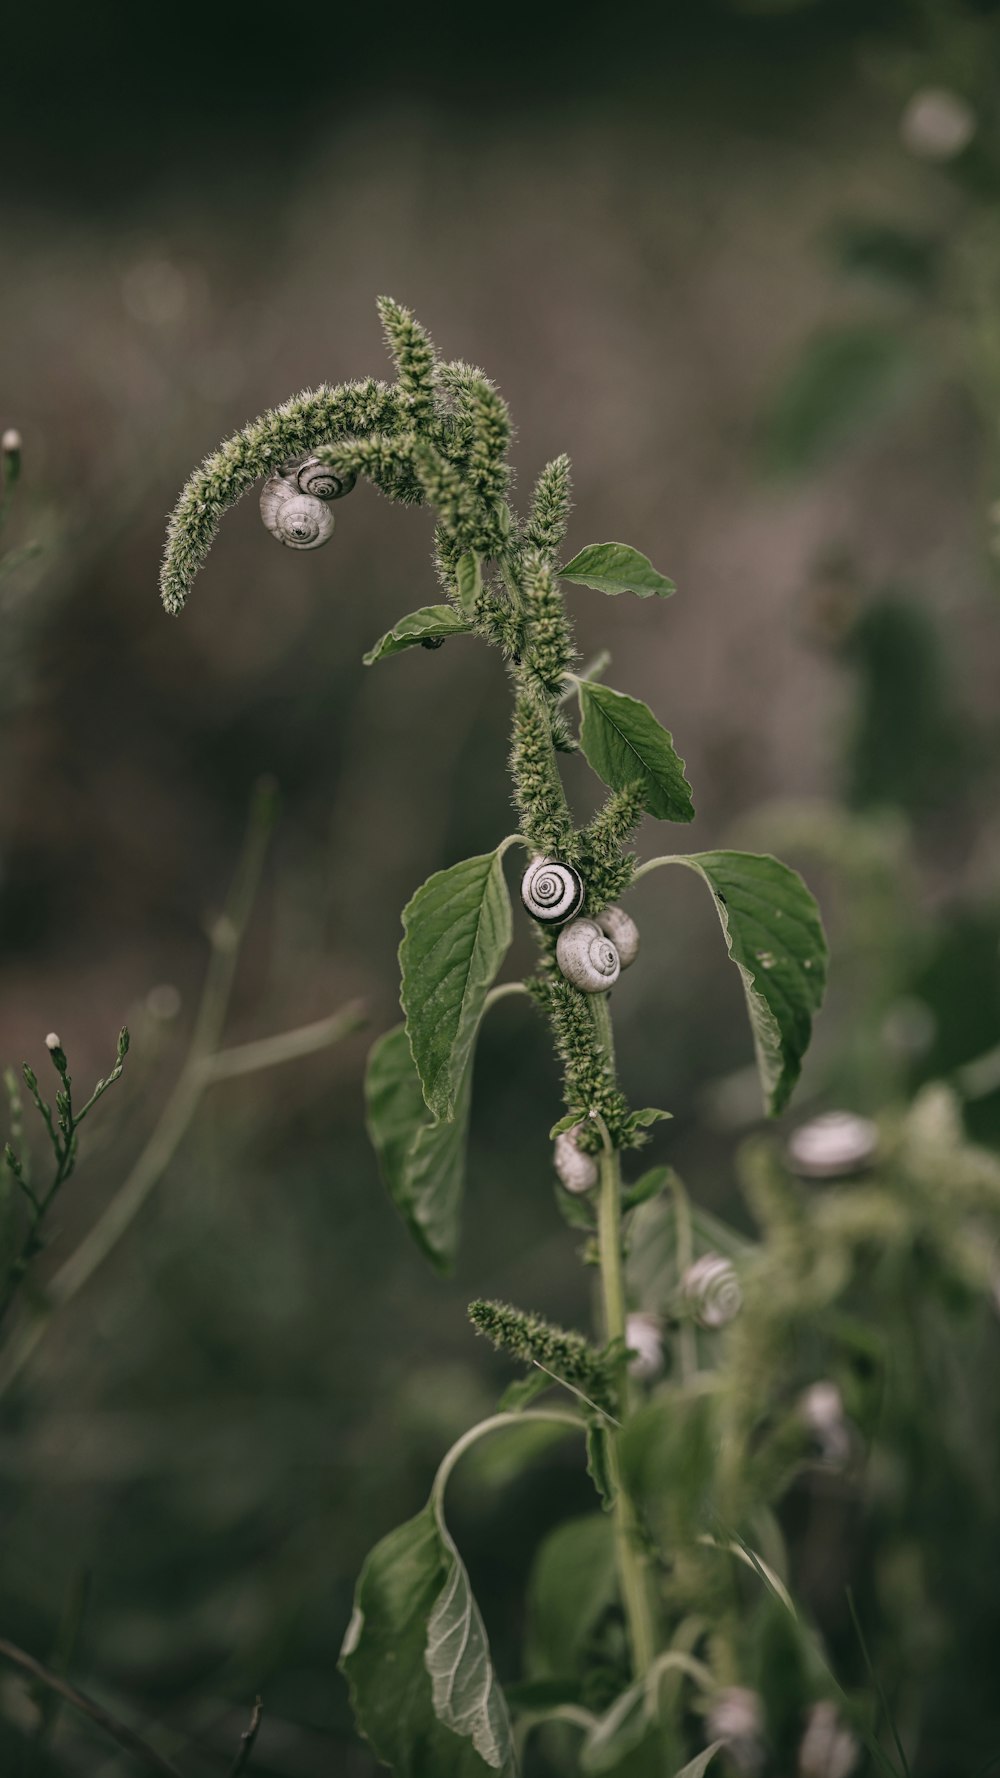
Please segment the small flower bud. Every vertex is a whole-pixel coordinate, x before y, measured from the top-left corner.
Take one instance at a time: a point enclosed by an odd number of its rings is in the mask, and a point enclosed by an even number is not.
[[[130,1046],[130,1034],[127,1027],[124,1027],[120,1030],[117,1042],[117,1059],[122,1062],[128,1053]]]
[[[45,1039],[45,1043],[50,1052],[54,1052],[62,1048],[61,1042],[59,1037],[55,1032],[50,1032]]]
[[[631,1354],[628,1365],[628,1374],[637,1380],[649,1381],[661,1373],[664,1363],[662,1331],[658,1318],[650,1314],[637,1312],[629,1315],[626,1320],[625,1343]]]
[[[12,427],[5,430],[0,439],[0,451],[6,457],[20,455],[22,448],[22,438],[20,433],[17,429]]]
[[[855,1768],[860,1750],[856,1737],[843,1723],[834,1704],[826,1699],[813,1705],[808,1715],[806,1730],[799,1749],[798,1764],[798,1778],[848,1778]]]
[[[716,1253],[706,1253],[686,1270],[681,1280],[682,1294],[695,1320],[706,1329],[717,1330],[731,1322],[742,1308],[743,1299],[742,1286],[731,1262]]]

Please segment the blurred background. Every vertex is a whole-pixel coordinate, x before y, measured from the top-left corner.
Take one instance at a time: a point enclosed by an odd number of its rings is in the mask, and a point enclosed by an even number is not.
[[[699,816],[684,845],[776,849],[804,870],[823,903],[835,956],[831,996],[789,1125],[833,1104],[874,1113],[934,1077],[966,1080],[971,1134],[1000,1142],[1000,801],[997,404],[1000,393],[1000,8],[986,4],[708,3],[644,19],[583,7],[565,19],[515,6],[490,23],[456,11],[253,16],[233,9],[74,10],[59,1],[5,16],[0,71],[0,423],[23,433],[23,472],[8,514],[0,595],[0,1058],[47,1068],[44,1033],[58,1030],[79,1083],[107,1070],[120,1023],[134,1030],[126,1078],[97,1114],[39,1277],[63,1262],[125,1179],[182,1066],[206,965],[208,928],[226,899],[256,779],[273,774],[282,808],[241,957],[227,1035],[245,1042],[364,1001],[369,1028],[313,1058],[213,1088],[142,1213],[8,1384],[0,1408],[0,1633],[50,1659],[71,1601],[87,1592],[72,1670],[194,1773],[223,1771],[257,1689],[267,1704],[255,1769],[278,1778],[369,1774],[334,1667],[359,1563],[376,1537],[417,1508],[445,1445],[493,1401],[506,1373],[467,1328],[467,1299],[499,1294],[571,1323],[588,1315],[588,1281],[555,1205],[545,1136],[557,1110],[555,1068],[531,1011],[505,1003],[481,1037],[463,1256],[454,1280],[432,1279],[390,1207],[364,1136],[360,1078],[368,1042],[396,1019],[398,909],[429,872],[507,833],[506,685],[498,658],[461,640],[364,669],[359,657],[398,616],[435,598],[429,520],[358,488],[325,551],[297,556],[274,547],[249,498],[227,520],[183,619],[163,617],[155,584],[165,516],[191,466],[247,419],[305,385],[387,372],[373,301],[383,291],[414,307],[444,353],[483,364],[513,406],[520,497],[550,455],[570,451],[577,489],[570,549],[613,536],[642,549],[679,587],[662,607],[571,590],[582,651],[612,650],[611,682],[650,702],[686,756]],[[698,1201],[741,1222],[734,1154],[759,1114],[740,992],[703,891],[683,873],[635,892],[645,960],[616,996],[621,1066],[632,1100],[674,1110],[653,1154],[678,1166]],[[511,1678],[530,1551],[551,1524],[589,1504],[587,1479],[559,1452],[507,1488],[499,1464],[455,1483],[455,1522],[506,1677]],[[75,1718],[32,1756],[35,1772],[126,1773],[129,1764]],[[17,1771],[38,1714],[18,1675],[0,1674],[0,1769]],[[568,762],[566,783],[581,812],[595,800],[583,760]]]

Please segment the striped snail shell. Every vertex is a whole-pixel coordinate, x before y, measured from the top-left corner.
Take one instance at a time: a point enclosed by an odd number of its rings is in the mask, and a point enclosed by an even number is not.
[[[583,903],[585,890],[581,877],[574,867],[560,861],[539,855],[530,861],[522,879],[521,888],[522,901],[528,913],[542,923],[557,923],[569,920],[578,912]]]
[[[613,943],[618,953],[622,970],[629,967],[638,953],[640,942],[639,930],[631,916],[617,904],[611,904],[595,917],[600,928]]]
[[[310,457],[295,470],[295,480],[301,492],[326,501],[340,498],[352,491],[358,477],[352,472],[339,473],[331,467]]]
[[[588,993],[602,992],[611,988],[618,979],[621,967],[617,950],[595,922],[585,919],[575,919],[561,931],[556,948],[557,962],[564,976],[577,987]]]
[[[325,500],[299,490],[297,484],[280,473],[267,478],[260,496],[260,513],[265,526],[274,537],[287,547],[302,550],[318,548],[328,541],[334,529],[334,516]]]
[[[578,1123],[567,1130],[560,1132],[555,1141],[553,1159],[555,1170],[563,1187],[571,1193],[581,1194],[593,1188],[598,1183],[599,1169],[596,1157],[581,1151],[576,1138],[583,1125]]]
[[[733,1320],[742,1308],[743,1294],[739,1279],[730,1261],[712,1252],[705,1254],[686,1270],[681,1280],[682,1293],[696,1322],[704,1328],[714,1330],[721,1328]]]

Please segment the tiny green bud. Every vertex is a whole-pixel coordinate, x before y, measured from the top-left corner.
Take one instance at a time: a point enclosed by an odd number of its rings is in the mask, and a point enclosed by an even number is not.
[[[22,1072],[24,1080],[30,1092],[34,1092],[37,1087],[37,1078],[33,1070],[28,1063],[24,1063]]]
[[[117,1056],[119,1061],[123,1061],[129,1050],[130,1046],[130,1034],[127,1027],[123,1027],[119,1034],[117,1044]]]

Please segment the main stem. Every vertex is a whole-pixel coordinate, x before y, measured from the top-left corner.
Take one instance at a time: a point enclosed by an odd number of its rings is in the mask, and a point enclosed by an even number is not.
[[[613,1512],[616,1564],[631,1646],[635,1676],[643,1677],[655,1656],[655,1637],[644,1561],[633,1502],[621,1474],[617,1428],[607,1428],[610,1475],[615,1496]],[[600,1159],[600,1185],[598,1209],[598,1237],[605,1337],[610,1342],[619,1341],[624,1344],[626,1328],[626,1302],[622,1256],[621,1211],[622,1186],[619,1153],[606,1141]],[[611,1067],[614,1063],[614,1045],[608,995],[593,996],[594,1020],[598,1038]],[[622,1417],[628,1414],[628,1380],[623,1362]]]

